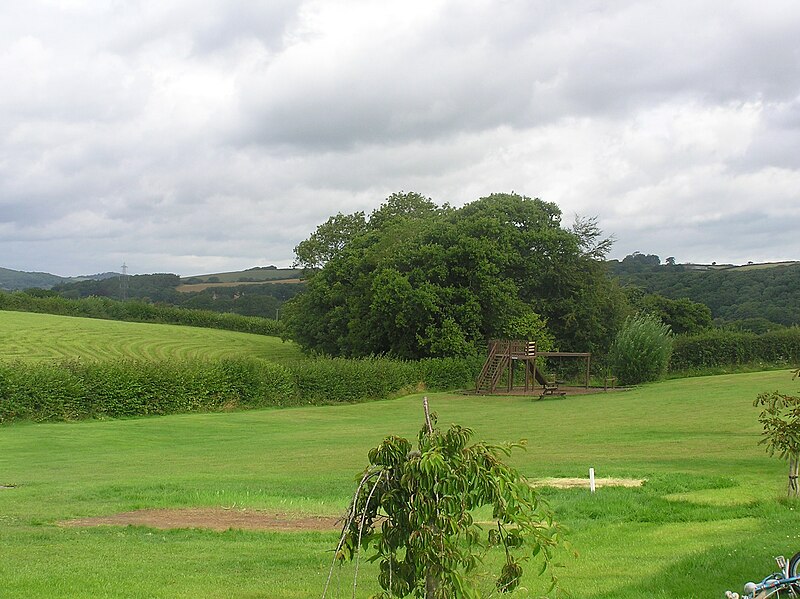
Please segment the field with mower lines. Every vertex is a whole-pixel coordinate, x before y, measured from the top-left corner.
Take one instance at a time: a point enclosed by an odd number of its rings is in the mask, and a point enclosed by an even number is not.
[[[160,324],[125,322],[6,311],[0,311],[0,360],[7,361],[21,360],[26,362],[71,360],[75,359],[96,361],[122,359],[146,360],[197,359],[216,359],[230,357],[256,357],[278,362],[300,358],[300,352],[296,345],[273,337],[220,330]]]
[[[414,439],[423,421],[420,394],[395,400],[342,405],[51,424],[20,423],[0,427],[0,595],[22,599],[74,599],[319,598],[338,536],[335,530],[215,530],[187,523],[179,530],[120,525],[66,526],[64,520],[120,515],[136,510],[210,510],[239,517],[272,515],[337,517],[344,512],[371,449],[388,433]],[[446,393],[429,394],[442,426],[454,422],[475,428],[475,440],[500,441],[528,438],[528,450],[513,453],[510,462],[531,478],[586,477],[590,465],[600,476],[645,479],[643,487],[601,488],[593,496],[585,489],[543,489],[579,556],[562,555],[559,577],[568,597],[587,599],[686,599],[723,597],[726,589],[741,590],[742,584],[772,572],[774,555],[800,550],[800,502],[785,500],[786,465],[764,453],[753,398],[762,390],[798,391],[789,371],[672,380],[628,391],[530,401],[523,397],[480,397]],[[376,566],[362,560],[357,592],[353,593],[353,566],[335,570],[330,599],[365,598],[376,592]],[[516,598],[540,596],[547,588],[528,563],[522,588],[508,596]]]

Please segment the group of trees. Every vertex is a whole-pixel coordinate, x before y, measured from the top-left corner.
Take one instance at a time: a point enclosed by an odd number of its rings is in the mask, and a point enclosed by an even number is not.
[[[775,327],[790,326],[800,323],[800,264],[791,264],[764,268],[748,267],[713,270],[689,270],[679,265],[660,264],[659,256],[634,253],[619,262],[610,260],[611,271],[623,285],[636,287],[646,294],[656,294],[675,300],[682,298],[707,306],[717,324],[736,327],[760,333]]]
[[[363,212],[333,216],[296,248],[298,263],[310,271],[306,291],[287,304],[284,312],[288,333],[306,349],[336,356],[358,356],[386,353],[403,358],[473,354],[484,350],[486,339],[494,337],[526,337],[548,328],[560,350],[606,351],[628,309],[627,299],[619,285],[608,277],[602,259],[609,246],[593,219],[579,219],[570,229],[562,226],[560,210],[555,204],[514,194],[493,194],[458,208],[435,205],[430,199],[415,193],[395,193],[367,217]]]

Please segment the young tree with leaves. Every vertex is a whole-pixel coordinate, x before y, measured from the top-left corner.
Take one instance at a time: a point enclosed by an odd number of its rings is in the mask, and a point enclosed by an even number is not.
[[[474,599],[480,597],[475,576],[484,556],[493,549],[504,555],[503,565],[495,578],[494,589],[505,593],[518,587],[523,573],[522,565],[538,555],[542,561],[542,573],[551,563],[554,551],[562,542],[561,531],[537,493],[519,472],[503,463],[500,458],[525,442],[497,445],[482,443],[469,444],[472,430],[456,425],[442,432],[435,425],[435,415],[429,416],[425,397],[426,424],[420,431],[416,450],[405,438],[390,436],[369,452],[369,464],[362,476],[346,519],[336,556],[338,560],[358,560],[361,550],[370,550],[370,560],[379,563],[378,581],[383,591],[376,599],[411,596],[422,599]],[[484,506],[492,507],[491,525],[486,528],[475,521],[474,510]]]
[[[759,443],[765,445],[770,456],[778,455],[780,459],[787,460],[789,465],[788,480],[788,497],[795,497],[800,496],[800,490],[798,486],[798,476],[800,469],[800,397],[776,392],[762,393],[755,400],[754,405],[763,407],[758,419],[763,427],[763,437]],[[800,368],[793,373],[795,379],[800,373]]]

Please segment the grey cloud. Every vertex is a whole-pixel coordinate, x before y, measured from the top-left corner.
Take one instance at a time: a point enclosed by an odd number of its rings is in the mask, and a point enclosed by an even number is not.
[[[755,170],[771,166],[789,169],[800,169],[800,89],[798,95],[792,101],[783,103],[768,103],[763,106],[763,120],[761,126],[756,132],[752,141],[745,154],[735,161],[735,166],[740,169],[749,170]],[[800,189],[796,200],[800,203]]]
[[[613,252],[615,258],[619,259],[635,251],[658,254],[663,260],[668,256],[675,256],[678,262],[711,262],[744,264],[750,261],[756,262],[788,260],[796,260],[798,256],[798,245],[794,233],[800,225],[800,218],[771,217],[754,212],[729,215],[698,225],[665,226],[638,231],[631,231],[619,236]],[[732,238],[736,240],[735,244],[729,243]]]
[[[374,209],[391,191],[413,189],[442,202],[462,203],[494,191],[513,190],[559,203],[565,213],[600,214],[602,227],[619,238],[618,251],[644,251],[695,259],[759,259],[745,254],[800,254],[800,246],[780,225],[795,224],[800,177],[798,159],[800,13],[794,1],[741,2],[525,1],[382,4],[366,1],[252,3],[245,0],[41,4],[33,1],[0,7],[0,246],[6,267],[76,274],[113,269],[126,260],[136,272],[174,270],[186,273],[291,262],[293,247],[332,213]]]
[[[358,53],[330,68],[330,58],[311,44],[305,49],[315,60],[288,52],[273,57],[243,81],[241,89],[248,128],[245,139],[267,144],[331,148],[390,140],[417,140],[505,125],[524,128],[570,116],[623,115],[640,107],[679,97],[706,102],[788,97],[797,93],[800,16],[793,10],[783,19],[753,19],[757,9],[739,2],[722,7],[692,3],[642,3],[614,5],[614,10],[587,10],[585,3],[568,3],[538,20],[536,10],[521,2],[484,6],[482,12],[449,8],[438,20],[398,40],[366,37]]]

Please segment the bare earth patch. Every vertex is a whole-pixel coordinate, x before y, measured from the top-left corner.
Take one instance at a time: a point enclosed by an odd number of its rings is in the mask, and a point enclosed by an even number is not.
[[[590,482],[588,478],[546,478],[532,481],[533,486],[545,486],[557,488],[590,488]],[[643,479],[607,478],[595,478],[595,487],[619,486],[622,487],[640,487],[644,481]]]
[[[267,531],[331,531],[341,528],[340,518],[321,516],[306,516],[257,510],[214,508],[183,508],[181,509],[145,509],[105,516],[82,518],[59,522],[59,525],[68,527],[119,526],[145,526],[158,529],[173,529],[192,528],[222,531],[233,529]],[[546,478],[532,481],[533,486],[546,486],[558,488],[589,488],[589,478]],[[607,478],[595,478],[596,487],[620,486],[625,487],[640,487],[645,480],[639,479]]]
[[[318,516],[300,516],[289,514],[255,510],[214,508],[186,508],[182,509],[150,509],[127,512],[107,516],[83,518],[60,522],[61,526],[91,527],[104,525],[119,526],[135,525],[161,529],[200,528],[218,531],[233,529],[271,531],[329,531],[339,527],[338,518]]]

